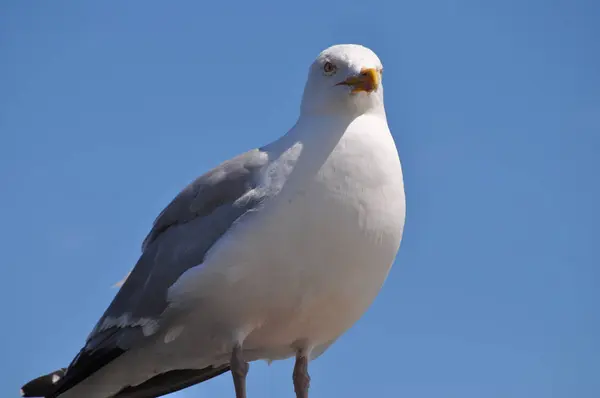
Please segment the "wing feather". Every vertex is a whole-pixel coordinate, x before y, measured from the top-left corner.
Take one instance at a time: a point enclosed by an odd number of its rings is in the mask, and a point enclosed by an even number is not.
[[[126,280],[88,338],[86,344],[68,368],[65,375],[57,385],[55,396],[73,387],[144,339],[149,327],[155,327],[167,305],[167,290],[185,270],[202,263],[207,252],[227,231],[236,220],[249,210],[256,208],[263,199],[259,194],[253,194],[258,182],[257,178],[258,172],[268,161],[268,155],[258,148],[228,160],[195,180],[176,196],[157,218],[142,245],[142,255]]]

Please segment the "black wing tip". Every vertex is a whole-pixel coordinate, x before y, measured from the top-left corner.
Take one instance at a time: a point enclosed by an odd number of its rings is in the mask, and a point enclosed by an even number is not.
[[[117,393],[116,398],[136,398],[152,396],[159,397],[191,386],[206,381],[222,374],[230,370],[229,365],[225,365],[217,367],[210,367],[203,369],[187,369],[175,370],[160,374],[135,387],[127,387]],[[48,398],[55,397],[59,391],[56,389],[61,386],[56,384],[65,376],[67,369],[62,368],[32,380],[27,383],[21,388],[20,393],[21,397],[34,398]]]
[[[66,368],[62,368],[38,377],[30,381],[21,387],[20,391],[21,397],[43,397],[52,396],[56,389],[58,381],[63,378],[66,372]]]
[[[209,367],[202,369],[182,369],[174,370],[159,374],[139,385],[127,387],[122,390],[113,397],[116,398],[134,398],[161,397],[203,382],[220,375],[230,370],[229,365],[223,365],[218,367]]]

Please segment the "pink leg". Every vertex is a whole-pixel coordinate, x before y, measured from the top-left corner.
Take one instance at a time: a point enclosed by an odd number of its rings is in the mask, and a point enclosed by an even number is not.
[[[230,366],[235,388],[236,398],[246,398],[246,378],[249,368],[249,364],[243,360],[242,355],[242,350],[241,346],[237,345],[233,349],[230,362]]]
[[[310,383],[310,377],[308,373],[308,357],[299,353],[296,358],[293,374],[293,380],[295,393],[297,398],[308,398],[308,391]]]

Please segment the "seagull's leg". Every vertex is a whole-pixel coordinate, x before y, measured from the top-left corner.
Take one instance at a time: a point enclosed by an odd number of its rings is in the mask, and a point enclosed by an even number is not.
[[[242,350],[241,345],[236,344],[233,349],[230,364],[231,371],[233,378],[236,394],[236,398],[246,398],[246,378],[249,368],[249,364],[243,360],[242,354]]]
[[[302,352],[300,350],[297,355],[293,373],[293,380],[295,393],[297,398],[308,398],[308,391],[310,383],[310,377],[308,373],[308,356]]]

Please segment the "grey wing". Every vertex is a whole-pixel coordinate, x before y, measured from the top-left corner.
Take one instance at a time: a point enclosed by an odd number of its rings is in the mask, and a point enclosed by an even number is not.
[[[268,161],[268,154],[256,149],[229,160],[198,178],[184,189],[160,214],[155,221],[152,229],[143,242],[142,247],[142,252],[161,235],[164,231],[173,226],[188,222],[194,219],[208,216],[216,210],[225,205],[232,205],[255,187],[256,183],[254,176],[257,169],[262,168]]]
[[[175,197],[156,219],[142,246],[142,254],[136,265],[88,338],[85,346],[71,364],[58,386],[57,394],[66,391],[144,339],[144,333],[158,325],[160,316],[167,306],[167,290],[185,270],[202,263],[207,252],[240,216],[259,205],[263,198],[254,188],[258,185],[257,172],[268,163],[268,154],[256,148],[223,163],[194,181]]]
[[[263,198],[254,189],[257,184],[257,173],[268,161],[268,154],[258,149],[255,149],[228,160],[195,180],[180,192],[160,214],[156,219],[151,230],[144,240],[142,247],[142,255],[105,313],[94,330],[101,330],[115,322],[122,325],[123,323],[140,324],[146,319],[154,319],[166,308],[166,290],[185,270],[202,263],[206,253],[240,216],[257,205]]]

